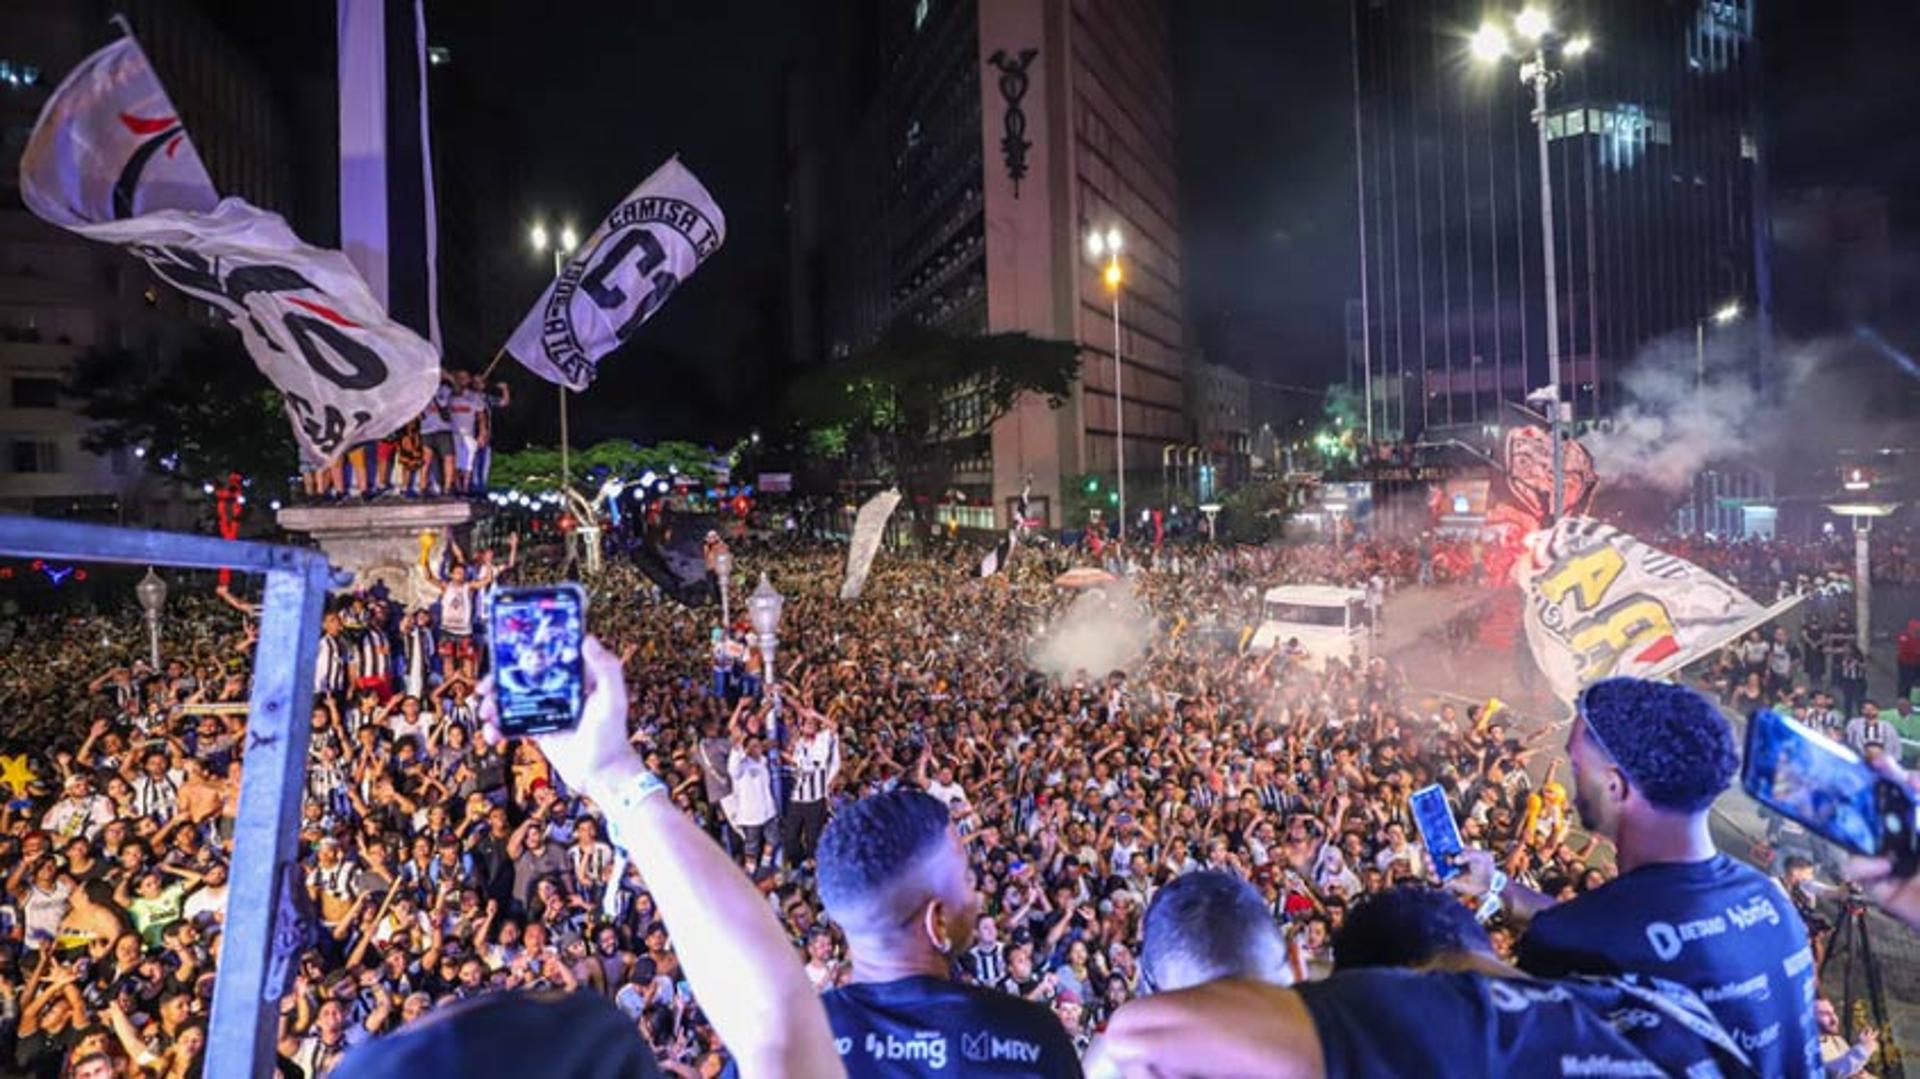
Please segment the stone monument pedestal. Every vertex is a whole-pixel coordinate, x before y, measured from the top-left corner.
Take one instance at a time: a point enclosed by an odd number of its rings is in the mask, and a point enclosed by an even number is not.
[[[410,607],[433,602],[436,594],[422,588],[426,578],[420,567],[422,534],[430,535],[438,543],[443,532],[450,529],[462,549],[471,551],[472,527],[490,513],[486,502],[447,499],[431,501],[407,501],[291,506],[278,511],[277,520],[282,529],[310,536],[337,568],[350,572],[354,580],[342,591],[363,591],[382,583],[391,597]]]

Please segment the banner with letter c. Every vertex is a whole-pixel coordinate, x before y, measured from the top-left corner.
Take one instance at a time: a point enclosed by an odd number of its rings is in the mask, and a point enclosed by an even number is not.
[[[596,375],[598,360],[627,340],[724,241],[725,217],[694,175],[673,157],[625,197],[578,248],[508,340],[506,351],[539,377],[577,391],[586,388]]]

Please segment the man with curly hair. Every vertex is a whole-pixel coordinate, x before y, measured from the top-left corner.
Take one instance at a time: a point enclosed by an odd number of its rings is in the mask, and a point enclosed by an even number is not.
[[[1579,696],[1567,746],[1576,810],[1583,826],[1617,846],[1618,878],[1562,903],[1502,879],[1487,852],[1470,852],[1455,889],[1478,896],[1496,892],[1511,918],[1527,925],[1518,953],[1519,966],[1534,976],[1638,974],[1674,981],[1698,993],[1764,1076],[1808,1076],[1822,1073],[1814,1011],[1813,959],[1802,922],[1783,893],[1764,874],[1717,851],[1709,829],[1710,804],[1727,788],[1740,763],[1727,719],[1703,695],[1680,685],[1627,678],[1597,681]]]

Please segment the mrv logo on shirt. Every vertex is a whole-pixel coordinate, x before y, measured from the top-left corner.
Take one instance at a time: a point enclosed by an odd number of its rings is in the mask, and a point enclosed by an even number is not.
[[[996,1037],[985,1031],[970,1034],[961,1034],[962,1055],[966,1060],[976,1063],[987,1063],[995,1061],[1011,1061],[1034,1064],[1040,1062],[1041,1046],[1036,1043],[1015,1039]]]

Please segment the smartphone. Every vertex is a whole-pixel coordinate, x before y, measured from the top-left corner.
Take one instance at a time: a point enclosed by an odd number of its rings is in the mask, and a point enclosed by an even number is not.
[[[1445,881],[1463,870],[1454,860],[1464,852],[1464,846],[1443,789],[1438,783],[1415,790],[1410,796],[1410,806],[1429,860],[1438,879]]]
[[[578,723],[585,696],[582,649],[585,632],[586,596],[577,584],[567,583],[549,586],[507,587],[496,589],[489,614],[489,638],[501,734],[512,737],[571,729]]]
[[[1891,857],[1896,875],[1911,876],[1920,864],[1920,835],[1916,831],[1916,803],[1911,793],[1873,770],[1852,749],[1791,718],[1767,709],[1750,716],[1741,778],[1744,790],[1754,799],[1834,843],[1861,855]]]

